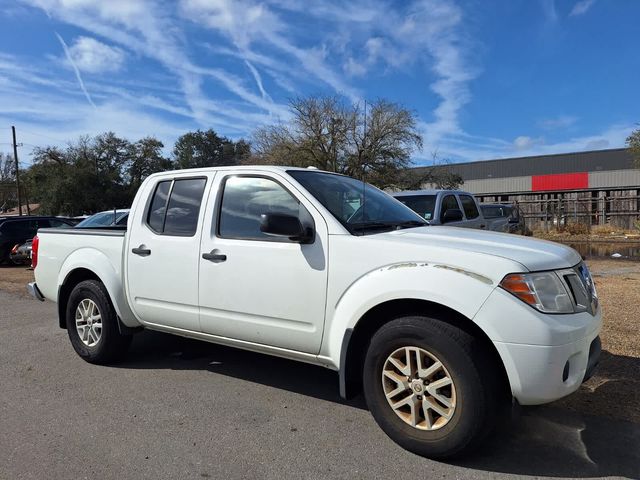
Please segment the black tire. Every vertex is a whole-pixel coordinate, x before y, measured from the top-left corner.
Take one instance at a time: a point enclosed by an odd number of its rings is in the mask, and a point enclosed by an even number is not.
[[[117,316],[105,287],[102,283],[96,280],[87,280],[76,284],[69,297],[66,308],[66,321],[67,331],[72,345],[77,354],[89,363],[104,364],[115,362],[124,356],[131,342],[131,335],[122,335],[117,324]],[[78,331],[75,318],[77,308],[83,300],[90,300],[94,302],[100,314],[102,326],[100,337],[96,344],[89,346],[83,342]]]
[[[461,329],[433,318],[418,316],[406,316],[387,323],[374,334],[366,354],[363,375],[363,386],[366,402],[375,420],[386,434],[395,442],[407,450],[422,456],[441,459],[459,456],[472,450],[494,429],[496,420],[505,404],[500,383],[502,376],[498,374],[497,367],[480,341]],[[455,386],[455,409],[447,423],[435,430],[418,429],[403,421],[392,408],[386,398],[382,380],[383,368],[389,355],[401,348],[408,346],[417,347],[435,356],[444,366]]]

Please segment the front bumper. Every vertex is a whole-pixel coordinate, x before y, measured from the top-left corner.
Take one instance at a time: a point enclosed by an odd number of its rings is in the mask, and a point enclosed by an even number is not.
[[[511,385],[512,393],[521,405],[533,405],[549,403],[572,393],[594,373],[599,360],[601,349],[598,331],[594,331],[586,337],[573,343],[557,346],[542,346],[493,342],[504,362]]]
[[[489,297],[474,318],[475,322],[485,331],[495,346],[504,365],[513,395],[521,405],[532,405],[548,403],[570,394],[579,388],[580,384],[592,374],[598,360],[600,350],[599,335],[602,324],[602,314],[599,306],[593,314],[586,312],[557,315],[544,314],[527,305],[500,288],[496,288]]]
[[[36,282],[32,282],[28,283],[26,288],[30,295],[41,301],[45,301],[45,298],[40,291],[37,286]]]

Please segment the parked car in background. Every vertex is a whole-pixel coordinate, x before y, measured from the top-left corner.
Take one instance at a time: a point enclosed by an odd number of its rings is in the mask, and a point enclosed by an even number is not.
[[[512,233],[525,234],[525,224],[524,219],[520,214],[518,207],[514,205],[498,204],[480,204],[480,208],[487,222],[489,230],[507,233]]]
[[[130,209],[116,209],[114,210],[110,210],[97,213],[86,218],[77,224],[75,228],[101,228],[113,226],[124,226],[126,227]]]
[[[31,261],[32,239],[31,239],[21,244],[17,244],[11,249],[10,254],[10,259],[13,264],[18,265],[30,265]]]
[[[477,201],[473,195],[467,192],[455,190],[420,190],[418,191],[408,191],[393,193],[394,197],[417,213],[432,225],[445,225],[480,229],[484,229],[488,226],[478,206]]]
[[[50,216],[6,216],[0,218],[0,263],[7,263],[11,262],[11,251],[17,245],[21,245],[35,236],[39,228],[69,228],[74,225],[67,219]]]

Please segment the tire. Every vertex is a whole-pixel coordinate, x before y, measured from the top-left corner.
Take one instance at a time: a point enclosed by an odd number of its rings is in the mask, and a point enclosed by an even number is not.
[[[441,459],[459,456],[472,450],[494,429],[496,420],[505,404],[500,383],[502,376],[481,342],[463,330],[433,318],[418,316],[407,316],[391,321],[379,329],[372,338],[366,354],[363,372],[363,390],[368,407],[377,423],[392,440],[407,450],[422,456]],[[422,379],[417,373],[418,355],[422,366]],[[404,375],[411,370],[408,383]],[[403,366],[404,374],[397,366]],[[437,390],[426,391],[437,386]],[[406,361],[408,355],[412,360]]]
[[[121,335],[117,322],[117,316],[104,285],[100,282],[95,280],[87,280],[76,284],[69,297],[66,308],[66,321],[67,331],[72,345],[77,354],[89,363],[106,364],[114,362],[123,358],[131,342],[131,335]],[[77,326],[76,318],[81,326]]]

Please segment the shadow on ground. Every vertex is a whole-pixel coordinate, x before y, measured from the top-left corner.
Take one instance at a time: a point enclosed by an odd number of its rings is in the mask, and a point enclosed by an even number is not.
[[[603,358],[607,379],[551,406],[523,408],[510,427],[496,434],[472,455],[452,463],[459,466],[491,472],[552,477],[582,477],[619,476],[634,479],[640,478],[640,424],[623,420],[620,415],[640,408],[636,392],[625,397],[619,386],[624,385],[640,389],[640,359],[613,355],[605,352]],[[197,369],[289,391],[353,408],[367,409],[362,397],[346,402],[339,397],[337,373],[320,367],[155,332],[144,332],[136,336],[126,361],[116,366],[120,368],[192,370]],[[604,403],[617,412],[616,416],[584,414],[581,404]],[[572,399],[579,400],[576,407]]]

